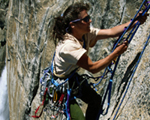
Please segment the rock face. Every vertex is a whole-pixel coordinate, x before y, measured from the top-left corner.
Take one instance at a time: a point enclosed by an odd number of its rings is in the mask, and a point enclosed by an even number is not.
[[[35,110],[40,104],[39,91],[39,79],[42,74],[42,69],[49,66],[54,52],[55,48],[51,35],[54,21],[54,17],[62,14],[65,9],[71,4],[77,1],[85,1],[83,0],[42,0],[38,1],[34,0],[10,0],[7,15],[7,35],[6,33],[7,47],[6,51],[7,53],[7,74],[8,88],[9,98],[10,120],[29,120],[34,119],[28,116],[33,114]],[[132,80],[126,95],[117,115],[116,119],[121,120],[136,120],[134,119],[146,120],[150,119],[150,74],[150,44],[148,43],[139,65]],[[128,48],[127,52],[125,52],[122,56],[114,77],[113,82],[111,100],[110,108],[107,115],[102,116],[99,118],[105,120],[112,119],[116,112],[118,106],[126,89],[127,86],[130,82],[130,78],[136,63],[138,57],[150,32],[150,18],[149,16],[145,24],[141,25],[139,29]],[[109,28],[119,24],[124,23],[133,18],[135,14],[141,3],[141,0],[131,0],[133,1],[125,0],[88,0],[87,2],[91,4],[91,9],[89,12],[92,18],[92,26],[100,28]],[[99,41],[95,47],[91,49],[89,54],[92,60],[95,61],[104,57],[110,54],[112,46],[115,40],[116,39],[108,39],[110,40]],[[105,79],[99,86],[100,89],[99,92],[102,96],[106,89],[109,79]],[[41,117],[40,120],[48,119],[48,115],[44,113]],[[102,75],[102,71],[100,73],[93,76]]]
[[[5,61],[6,51],[6,44],[5,46],[6,42],[6,23],[5,25],[6,21],[6,17],[8,5],[9,1],[6,0],[5,2],[1,1],[0,4],[0,75],[1,77],[1,73],[5,65]]]

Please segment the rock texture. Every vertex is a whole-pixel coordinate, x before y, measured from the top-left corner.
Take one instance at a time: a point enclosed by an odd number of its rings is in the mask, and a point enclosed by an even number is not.
[[[0,4],[0,77],[2,72],[2,71],[5,65],[5,61],[6,51],[6,44],[5,46],[6,42],[6,17],[8,5],[9,1],[6,0],[5,2],[1,1]]]
[[[29,115],[33,114],[35,110],[40,104],[39,91],[39,79],[42,74],[42,69],[50,65],[50,62],[52,58],[55,47],[51,35],[54,21],[54,17],[62,14],[65,9],[71,4],[78,1],[85,1],[83,0],[24,0],[9,0],[9,5],[7,15],[7,35],[6,33],[7,47],[6,51],[7,53],[7,73],[9,100],[10,120],[33,120]],[[150,44],[148,44],[140,62],[140,63],[131,83],[126,96],[116,118],[118,120],[146,120],[150,119],[150,74]],[[133,69],[148,35],[150,32],[150,16],[146,23],[141,26],[136,34],[127,51],[122,56],[118,67],[114,77],[112,89],[112,95],[110,108],[107,115],[99,117],[104,120],[112,119],[115,113],[123,94],[124,94],[126,87],[129,82]],[[135,14],[141,3],[141,0],[131,0],[133,1],[125,0],[87,0],[86,2],[91,3],[91,9],[89,12],[92,18],[92,26],[100,28],[108,28],[126,22],[132,18]],[[115,39],[108,39],[110,40],[99,41],[95,47],[91,49],[89,54],[92,60],[95,61],[104,57],[110,54],[111,49]],[[100,89],[99,92],[102,95],[107,87],[108,79],[102,82],[99,86]],[[40,120],[49,119],[48,114],[47,116],[44,112]],[[102,75],[102,71],[100,73],[93,76]]]

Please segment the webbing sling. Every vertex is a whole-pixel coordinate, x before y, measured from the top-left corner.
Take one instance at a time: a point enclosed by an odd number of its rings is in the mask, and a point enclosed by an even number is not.
[[[105,70],[102,77],[98,83],[93,85],[94,87],[98,85],[99,83],[100,85],[100,83],[106,74],[109,72],[111,73],[111,77],[109,81],[109,83],[104,96],[102,103],[102,107],[103,107],[106,97],[107,93],[109,92],[108,96],[108,100],[107,107],[105,114],[102,115],[104,115],[108,113],[108,109],[110,104],[111,94],[111,90],[113,79],[114,74],[116,69],[121,55],[118,57],[113,70],[112,70],[111,66],[112,64],[109,65]],[[146,0],[144,0],[141,5],[139,9],[136,14],[127,28],[125,28],[123,32],[119,38],[114,46],[112,53],[114,51],[120,41],[121,41],[125,34],[137,19],[136,17],[139,12],[140,12],[142,7],[143,7],[144,4],[146,8],[145,9],[141,15],[142,17],[150,8],[149,2],[150,4],[150,2]],[[139,27],[140,23],[141,22],[137,22],[135,26],[133,27],[128,36],[125,40],[129,42],[130,43],[132,39]],[[99,114],[97,118],[98,119],[99,119],[99,115],[103,113],[103,110],[100,110]]]
[[[38,107],[35,112],[35,115],[34,115],[30,117],[37,118],[38,118],[42,115],[44,107],[42,107],[42,109],[39,115],[36,115],[40,107],[44,105],[46,98],[46,94],[48,89],[46,88],[45,92],[44,93],[44,98],[41,105],[39,106]],[[30,116],[30,115],[29,114],[29,116]]]

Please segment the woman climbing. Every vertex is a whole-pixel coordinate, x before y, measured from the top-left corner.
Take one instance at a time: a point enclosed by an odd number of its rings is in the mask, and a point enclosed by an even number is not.
[[[92,28],[90,27],[90,23],[92,22],[89,15],[88,16],[88,11],[90,8],[88,4],[80,2],[81,3],[76,3],[70,6],[65,10],[64,14],[56,18],[55,19],[55,24],[53,30],[53,35],[54,39],[57,44],[55,56],[53,66],[54,64],[54,70],[53,72],[55,76],[62,79],[66,78],[72,74],[72,72],[79,68],[82,68],[94,74],[100,71],[106,67],[117,57],[121,54],[125,52],[128,44],[127,41],[120,45],[109,55],[105,58],[92,63],[92,60],[87,55],[89,48],[94,46],[98,40],[102,40],[108,38],[115,37],[119,36],[130,23],[130,21],[124,24],[116,26],[112,28],[108,29],[104,29]],[[70,108],[71,120],[95,120],[97,117],[98,113],[101,108],[101,96],[96,93],[90,86],[87,82],[88,81],[83,81],[82,75],[79,75],[79,73],[75,72],[73,76],[70,78],[69,83],[69,87],[73,89],[77,88],[78,86],[78,91],[71,92],[71,96],[75,96],[78,97],[86,103],[88,104],[87,111],[86,109],[85,118],[80,108],[75,99],[71,100],[70,101]],[[144,23],[147,17],[147,15],[146,15],[142,17],[137,17],[140,22]],[[132,27],[136,24],[136,20]]]

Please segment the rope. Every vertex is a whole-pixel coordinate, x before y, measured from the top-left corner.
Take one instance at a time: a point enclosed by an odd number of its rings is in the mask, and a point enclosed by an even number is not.
[[[122,33],[114,47],[112,53],[114,51],[118,44],[122,39],[125,34],[134,23],[137,19],[136,17],[141,10],[144,4],[146,4],[147,0],[143,0],[143,1],[139,9],[136,13],[131,22],[126,29],[125,28],[123,33]],[[148,10],[147,9],[149,8],[146,8],[147,12]],[[144,13],[143,16],[145,13],[144,11]]]
[[[132,80],[134,75],[139,63],[144,52],[146,47],[148,44],[148,42],[150,38],[150,33],[149,35],[146,42],[145,43],[145,44],[139,58],[134,69],[128,84],[125,92],[120,103],[118,108],[113,119],[114,120],[115,120],[115,119],[120,108],[126,95]]]
[[[108,86],[105,93],[102,103],[102,108],[103,108],[104,102],[106,98],[107,93],[109,92],[108,97],[108,101],[107,106],[106,113],[102,115],[104,115],[107,114],[110,103],[111,95],[111,90],[113,79],[117,66],[119,62],[120,56],[118,57],[113,70],[111,68],[112,63],[106,68],[101,79],[99,83],[93,85],[94,87],[100,83],[104,77],[104,76],[108,70],[111,74],[111,75]],[[144,11],[143,12],[139,17],[143,16],[150,8],[150,5],[146,6],[147,5],[145,4],[150,3],[145,0],[143,0],[143,1],[139,9],[136,14],[127,28],[125,28],[123,32],[117,41],[113,48],[112,52],[114,51],[118,44],[122,39],[125,34],[130,28],[137,19],[136,17],[139,12],[140,12],[142,7],[143,7],[144,4],[146,7]],[[134,26],[125,40],[129,42],[127,43],[130,43],[135,34],[138,29],[140,25],[140,22],[137,22],[135,26]],[[103,110],[100,110],[99,114],[97,118],[99,118],[99,115],[103,113]]]

